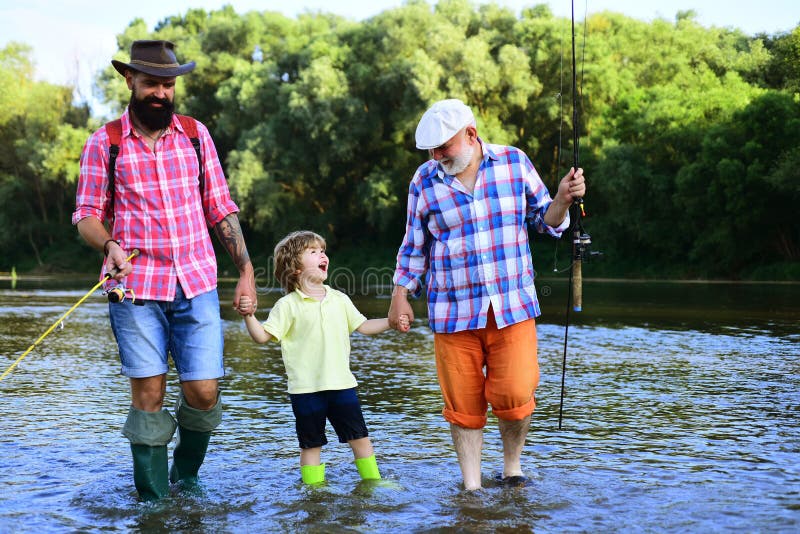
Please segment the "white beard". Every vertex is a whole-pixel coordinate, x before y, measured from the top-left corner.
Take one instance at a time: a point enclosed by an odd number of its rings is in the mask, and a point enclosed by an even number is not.
[[[463,151],[458,155],[451,159],[449,163],[440,162],[444,171],[449,175],[453,175],[454,176],[464,171],[470,165],[475,149],[474,145]]]

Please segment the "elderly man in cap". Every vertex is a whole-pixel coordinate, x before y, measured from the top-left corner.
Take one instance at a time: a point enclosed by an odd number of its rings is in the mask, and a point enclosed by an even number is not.
[[[217,290],[217,264],[208,228],[212,226],[240,272],[232,305],[238,310],[240,298],[247,295],[255,309],[256,297],[254,274],[238,220],[238,208],[232,200],[213,142],[206,127],[193,119],[173,113],[176,78],[193,70],[196,63],[179,64],[171,41],[145,40],[132,43],[129,63],[113,60],[112,64],[125,79],[132,96],[121,118],[105,125],[90,136],[82,152],[73,223],[87,243],[105,255],[102,273],[118,271],[111,281],[109,311],[112,329],[118,344],[122,375],[129,377],[132,401],[122,433],[131,441],[135,485],[141,500],[156,500],[169,494],[169,482],[194,485],[213,430],[219,425],[222,413],[217,381],[224,375],[222,328]],[[164,407],[169,355],[173,360],[181,385],[174,417]],[[178,430],[172,465],[168,472],[167,445]],[[129,262],[133,250],[138,249],[139,256]],[[239,310],[244,315],[254,310]]]
[[[444,401],[443,417],[451,424],[451,432],[466,490],[481,489],[481,450],[489,403],[498,419],[504,454],[502,480],[505,485],[525,484],[520,458],[535,403],[534,393],[539,380],[535,318],[540,314],[528,241],[528,225],[557,237],[569,226],[568,208],[585,193],[583,171],[572,169],[561,181],[553,199],[526,155],[514,147],[489,144],[479,137],[472,110],[458,99],[438,101],[423,114],[416,130],[416,148],[427,150],[430,159],[418,168],[409,187],[406,232],[398,253],[389,320],[394,327],[403,313],[413,318],[413,311],[407,299],[408,292],[418,296],[424,276],[427,292],[429,324],[434,333],[434,346],[438,377]]]

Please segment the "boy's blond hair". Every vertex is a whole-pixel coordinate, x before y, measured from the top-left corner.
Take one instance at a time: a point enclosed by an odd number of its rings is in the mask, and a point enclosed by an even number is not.
[[[299,283],[301,267],[301,255],[307,249],[315,245],[319,246],[324,249],[326,245],[325,238],[313,232],[304,230],[290,233],[277,244],[274,250],[274,276],[285,292],[290,293],[299,287]]]

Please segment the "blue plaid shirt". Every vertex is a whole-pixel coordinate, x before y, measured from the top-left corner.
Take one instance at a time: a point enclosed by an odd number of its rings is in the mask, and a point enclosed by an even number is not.
[[[435,333],[449,333],[485,327],[490,303],[499,329],[537,316],[541,314],[536,293],[527,226],[531,223],[540,233],[546,232],[558,238],[569,226],[569,216],[556,228],[544,224],[544,215],[552,201],[549,192],[526,155],[514,147],[486,144],[481,141],[483,156],[473,192],[469,192],[454,176],[447,175],[435,160],[429,160],[417,169],[409,188],[406,232],[397,257],[397,264],[393,280],[396,285],[405,287],[416,296],[420,295],[423,276],[427,287],[429,325]]]

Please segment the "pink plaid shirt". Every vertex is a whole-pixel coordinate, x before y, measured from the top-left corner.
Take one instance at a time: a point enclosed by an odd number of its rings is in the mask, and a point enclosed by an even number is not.
[[[104,126],[88,138],[81,155],[75,210],[72,216],[73,225],[86,217],[94,217],[103,222],[113,219],[112,238],[120,240],[125,250],[140,249],[140,255],[132,261],[133,271],[124,282],[139,299],[173,301],[178,282],[188,299],[214,289],[217,283],[217,266],[209,230],[231,213],[239,212],[231,198],[215,147],[206,127],[197,123],[205,170],[205,191],[201,202],[198,177],[199,167],[195,151],[176,116],[156,143],[155,154],[133,128],[127,111],[121,116],[123,136],[116,164],[114,218],[110,212],[107,178],[109,158],[109,139]]]

